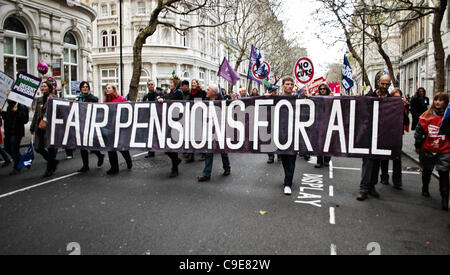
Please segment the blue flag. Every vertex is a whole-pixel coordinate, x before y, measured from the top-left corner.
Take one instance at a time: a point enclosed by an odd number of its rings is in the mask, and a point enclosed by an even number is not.
[[[346,55],[344,55],[344,62],[342,70],[343,79],[342,81],[342,85],[344,88],[344,89],[348,91],[354,86],[353,73],[352,69]]]
[[[31,167],[31,165],[34,159],[33,146],[32,142],[30,142],[29,146],[21,157],[18,163],[18,167],[17,165],[18,170],[20,170],[26,167]]]
[[[264,59],[261,53],[257,48],[252,45],[249,68],[248,73],[248,79],[252,80],[260,84],[264,84],[266,87],[270,87],[271,85],[268,80],[270,72],[270,69],[268,64]]]
[[[439,131],[439,135],[449,135],[450,137],[450,104],[449,104],[444,115]]]

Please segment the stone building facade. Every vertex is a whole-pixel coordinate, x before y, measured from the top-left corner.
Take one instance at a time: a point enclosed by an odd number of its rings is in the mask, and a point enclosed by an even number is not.
[[[91,57],[92,35],[92,23],[96,17],[96,12],[89,6],[79,1],[42,0],[38,1],[30,0],[0,0],[0,69],[13,78],[20,70],[44,78],[54,76],[58,84],[58,90],[65,98],[75,98],[76,90],[70,88],[80,80],[92,81],[92,61]],[[49,65],[50,69],[46,75],[39,75],[37,68],[38,62],[44,62]],[[64,81],[66,85],[62,88]]]
[[[227,50],[218,42],[223,38],[217,28],[196,28],[182,34],[178,33],[174,29],[160,25],[152,36],[147,39],[142,51],[142,71],[139,86],[138,100],[143,97],[147,90],[146,84],[148,80],[154,80],[157,86],[167,89],[169,82],[169,78],[174,72],[184,80],[198,79],[202,84],[204,90],[206,85],[213,83],[227,87],[226,82],[217,76],[218,70],[224,56],[227,56]],[[122,6],[123,46],[123,67],[120,66],[120,48],[119,1],[111,0],[102,1],[90,0],[89,4],[98,15],[92,26],[93,42],[92,53],[94,90],[97,95],[101,94],[107,84],[113,84],[122,89],[121,94],[127,95],[133,71],[133,44],[140,30],[145,27],[156,4],[156,0],[149,1],[123,0]],[[199,17],[192,16],[185,16],[173,14],[168,14],[166,19],[177,26],[182,27],[198,24]],[[239,69],[242,82],[237,84],[236,91],[240,84],[246,86],[246,70],[249,62],[244,62]],[[203,18],[207,24],[213,24],[213,18]]]

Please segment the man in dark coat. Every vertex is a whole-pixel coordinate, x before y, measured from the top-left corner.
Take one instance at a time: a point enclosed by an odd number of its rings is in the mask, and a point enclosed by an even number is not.
[[[143,102],[155,102],[157,97],[156,88],[155,90],[155,85],[154,81],[151,80],[147,82],[148,92],[145,96],[144,95]],[[147,156],[144,158],[151,158],[155,157],[155,152],[153,152],[149,151]]]
[[[14,162],[13,170],[9,175],[15,175],[19,173],[18,165],[20,158],[20,149],[21,141],[24,136],[25,132],[25,124],[28,123],[29,117],[29,111],[27,107],[21,104],[8,100],[8,105],[6,111],[4,111],[0,108],[1,115],[4,121],[5,138],[4,142],[6,151],[12,158]]]
[[[357,201],[363,201],[367,199],[368,195],[370,195],[376,198],[380,197],[379,193],[376,191],[375,186],[377,183],[380,170],[381,161],[374,159],[363,158],[362,171],[360,187],[360,191],[357,197]],[[378,84],[380,88],[377,91],[368,93],[366,96],[371,97],[376,97],[380,98],[391,97],[388,90],[391,84],[391,80],[388,74],[381,77]]]

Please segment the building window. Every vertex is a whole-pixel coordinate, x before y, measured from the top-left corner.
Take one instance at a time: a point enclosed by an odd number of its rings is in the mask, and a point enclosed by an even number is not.
[[[201,86],[204,87],[205,87],[205,72],[203,71],[199,71],[199,81],[201,82]]]
[[[150,75],[146,70],[142,70],[139,84],[138,93],[138,100],[136,101],[142,101],[143,97],[147,94],[147,84],[151,79]]]
[[[111,33],[111,45],[112,47],[116,47],[117,45],[117,34],[116,30],[112,30]]]
[[[108,6],[106,4],[102,4],[101,7],[101,16],[103,17],[107,17],[108,15]]]
[[[144,1],[139,1],[137,4],[137,14],[142,15],[146,14],[146,6]]]
[[[102,69],[101,72],[101,86],[102,90],[101,93],[102,95],[105,90],[107,85],[110,84],[114,85],[114,86],[118,87],[119,82],[118,79],[118,70],[114,68],[115,69]]]
[[[108,35],[107,31],[102,31],[102,47],[108,47]]]
[[[28,63],[29,57],[28,52],[28,36],[27,31],[25,27],[21,22],[21,21],[14,17],[10,17],[6,19],[4,25],[5,35],[3,47],[4,55],[4,66],[3,71],[8,75],[14,79],[17,73],[21,71],[28,72]]]
[[[117,11],[116,4],[111,4],[110,9],[111,16],[115,16],[117,15]]]
[[[170,28],[167,27],[163,29],[162,36],[164,42],[163,43],[163,44],[168,45],[172,45],[172,33]]]
[[[64,72],[63,79],[66,83],[65,90],[65,95],[72,95],[71,90],[71,81],[78,81],[78,49],[77,42],[74,36],[71,32],[67,32],[64,37],[64,43],[63,58]]]

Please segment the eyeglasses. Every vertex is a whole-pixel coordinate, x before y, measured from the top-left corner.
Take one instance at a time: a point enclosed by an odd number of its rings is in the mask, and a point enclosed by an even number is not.
[[[320,88],[319,91],[323,91],[321,90],[326,91],[328,90],[324,88]]]

